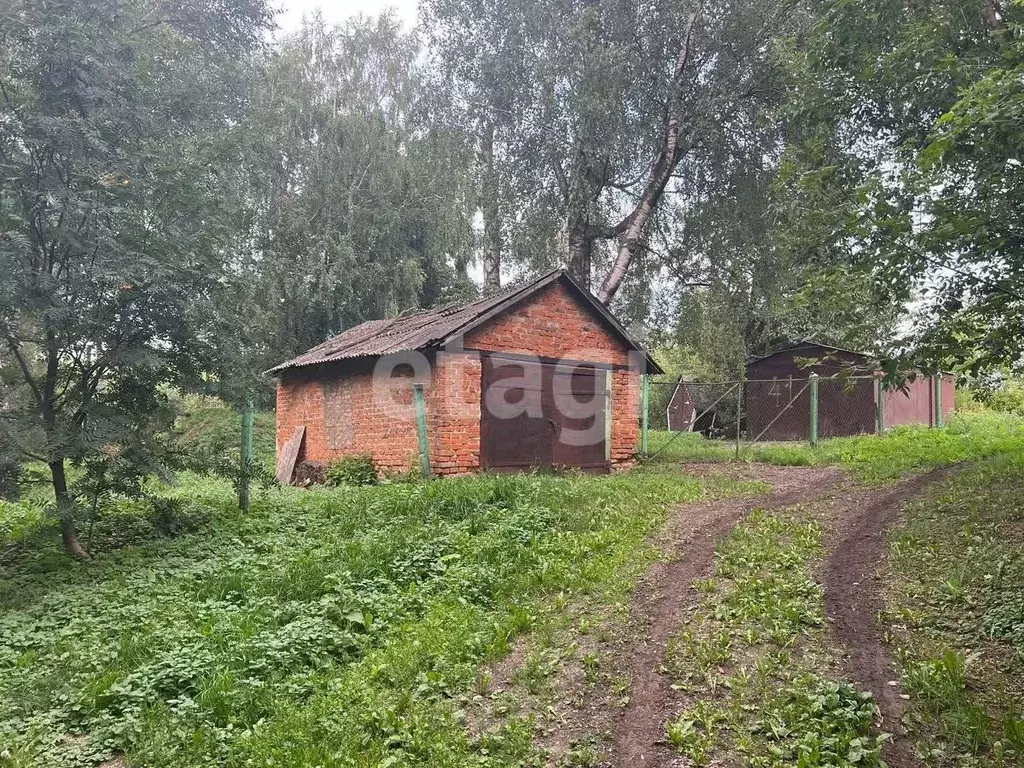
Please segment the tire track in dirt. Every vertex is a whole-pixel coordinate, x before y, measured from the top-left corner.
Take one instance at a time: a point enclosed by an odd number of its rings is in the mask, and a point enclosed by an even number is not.
[[[633,623],[646,629],[640,637],[626,636],[618,638],[613,656],[617,672],[631,678],[629,700],[625,707],[615,707],[599,697],[583,703],[582,708],[563,720],[560,728],[545,745],[555,756],[567,754],[574,740],[589,734],[605,732],[611,735],[609,761],[612,766],[668,766],[681,764],[681,757],[665,744],[665,722],[676,715],[681,700],[663,666],[668,644],[699,599],[692,582],[712,574],[716,543],[754,509],[778,509],[815,500],[835,489],[844,479],[844,474],[835,468],[775,467],[767,465],[687,465],[687,472],[696,475],[725,475],[739,479],[769,483],[773,488],[769,493],[751,497],[695,502],[677,507],[655,543],[670,557],[654,566],[641,583],[632,602]]]
[[[873,693],[882,715],[882,727],[894,737],[883,749],[883,756],[889,768],[914,768],[920,765],[914,754],[913,745],[902,730],[901,721],[904,705],[899,686],[890,684],[899,680],[894,658],[879,620],[883,605],[879,582],[879,572],[885,558],[885,537],[888,530],[898,518],[902,505],[916,497],[927,487],[948,475],[950,469],[937,469],[881,489],[857,489],[843,500],[837,522],[838,527],[821,570],[821,578],[825,591],[826,612],[836,641],[846,653],[845,674],[861,688]]]

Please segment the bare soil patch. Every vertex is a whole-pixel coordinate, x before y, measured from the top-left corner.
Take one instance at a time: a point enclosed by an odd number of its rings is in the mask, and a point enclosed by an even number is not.
[[[695,502],[677,508],[655,542],[667,557],[653,567],[641,583],[634,598],[630,626],[623,629],[611,644],[611,667],[631,681],[628,698],[624,706],[613,695],[582,691],[566,691],[563,699],[581,703],[580,707],[561,713],[560,722],[541,742],[550,750],[554,760],[569,753],[574,743],[590,735],[604,733],[608,736],[609,763],[615,766],[660,766],[683,765],[682,758],[665,744],[665,721],[676,715],[681,699],[664,667],[667,645],[699,598],[691,584],[711,574],[717,541],[754,509],[777,509],[816,500],[838,486],[846,477],[839,469],[814,467],[779,467],[755,464],[687,465],[688,473],[700,475],[725,475],[739,479],[769,483],[773,488],[769,493],[752,497]]]
[[[821,578],[825,589],[826,611],[837,643],[846,653],[845,674],[860,687],[873,693],[882,714],[882,728],[894,736],[882,754],[890,768],[908,768],[919,765],[910,742],[900,725],[905,702],[901,696],[894,659],[879,618],[883,605],[880,584],[880,568],[885,556],[885,534],[898,517],[902,504],[918,495],[927,486],[943,478],[949,472],[940,468],[881,489],[852,488],[839,507],[837,519],[838,528],[830,544],[830,552],[822,568]]]

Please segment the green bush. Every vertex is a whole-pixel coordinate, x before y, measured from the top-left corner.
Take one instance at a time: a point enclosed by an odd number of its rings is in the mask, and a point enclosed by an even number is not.
[[[378,478],[377,470],[372,455],[364,453],[344,457],[331,463],[327,470],[326,476],[328,484],[334,486],[361,486],[377,484]]]
[[[955,405],[954,409],[955,413],[960,414],[971,413],[969,414],[984,412],[987,408],[984,402],[974,390],[966,387],[957,387],[955,390]]]
[[[179,413],[171,439],[171,447],[182,455],[187,468],[201,474],[228,476],[239,464],[242,414],[219,398],[187,394],[174,400]],[[262,466],[271,471],[275,462],[275,413],[258,410],[254,416],[253,441],[255,472]]]
[[[1024,382],[1017,380],[1010,380],[1005,382],[1003,386],[989,395],[987,405],[994,410],[1024,416]]]
[[[417,464],[404,471],[384,470],[382,474],[385,482],[403,484],[424,482],[427,478]]]
[[[48,520],[46,506],[39,502],[26,499],[16,502],[0,499],[0,548],[11,542],[26,540],[30,535],[49,524],[55,527],[56,521],[52,515]]]

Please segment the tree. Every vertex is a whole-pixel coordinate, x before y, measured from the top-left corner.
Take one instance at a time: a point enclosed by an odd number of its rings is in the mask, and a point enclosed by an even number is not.
[[[483,271],[485,291],[492,292],[500,288],[502,265],[517,214],[516,203],[527,191],[536,162],[535,151],[519,132],[519,115],[532,99],[530,38],[536,34],[536,3],[513,0],[440,0],[423,4],[429,49],[433,52],[427,85],[439,94],[447,94],[449,109],[447,116],[452,128],[463,133],[474,150],[475,205],[482,222],[482,237],[478,248]],[[501,29],[483,20],[502,20]],[[464,23],[468,18],[480,23]]]
[[[225,393],[227,386],[259,387],[258,373],[355,324],[392,315],[414,307],[440,305],[468,296],[475,290],[464,273],[471,254],[472,154],[462,134],[440,127],[434,113],[442,107],[423,86],[417,37],[402,32],[399,23],[387,15],[375,19],[359,18],[333,29],[316,16],[280,45],[261,76],[247,120],[247,153],[238,175],[238,233],[232,249],[230,291],[218,310],[224,359],[231,367],[221,375],[221,392],[238,401],[240,393]]]
[[[742,164],[748,170],[726,174],[729,184],[700,183],[701,190],[681,197],[679,204],[687,204],[686,226],[678,230],[663,227],[657,249],[650,248],[641,266],[659,271],[662,290],[651,311],[655,327],[662,330],[653,339],[659,344],[692,350],[692,357],[702,366],[702,375],[723,379],[742,378],[748,357],[806,337],[855,349],[878,350],[891,334],[900,308],[880,299],[867,276],[825,257],[811,260],[789,247],[787,222],[781,214],[788,191],[780,182],[778,163],[764,162],[759,168],[752,158]],[[667,220],[672,221],[672,208],[667,209]]]
[[[760,109],[776,99],[771,41],[790,24],[789,3],[778,0],[715,0],[672,2],[668,0],[580,3],[565,1],[486,3],[469,0],[432,0],[429,21],[446,32],[432,37],[458,86],[451,88],[469,112],[501,127],[502,151],[508,183],[501,198],[509,197],[501,215],[505,256],[534,267],[543,266],[554,243],[560,260],[586,285],[600,272],[598,296],[607,303],[616,297],[631,264],[644,252],[665,208],[664,202],[708,152],[725,147],[741,148],[748,133],[757,129]],[[511,47],[516,77],[489,77],[491,59]]]
[[[1024,114],[1024,43],[1020,35],[1024,21],[1024,5],[1005,10],[990,0],[984,4],[985,20],[993,30],[991,37],[1002,57],[962,90],[956,102],[937,120],[917,161],[914,188],[923,220],[915,233],[916,267],[921,271],[941,264],[942,274],[931,294],[932,318],[917,336],[918,350],[935,361],[950,359],[966,364],[974,373],[1008,363],[1020,370],[1024,362],[1024,236],[1019,223],[1024,219],[1024,168],[1020,167],[1024,138],[1021,127]],[[1007,27],[1004,19],[1013,19],[1014,27]]]
[[[811,4],[815,22],[806,38],[795,42],[790,60],[793,76],[790,114],[793,124],[802,126],[790,143],[787,165],[793,212],[806,211],[804,219],[793,215],[793,241],[813,258],[824,250],[841,253],[847,266],[869,276],[889,302],[914,304],[917,317],[902,346],[905,356],[932,367],[961,363],[976,371],[1006,363],[1020,365],[1024,351],[1021,247],[1021,90],[1023,5],[1017,0],[938,1],[926,4],[869,0],[855,5],[830,0]]]
[[[139,474],[149,471],[149,436],[166,424],[161,386],[189,382],[205,367],[210,306],[223,274],[223,251],[228,239],[223,169],[237,164],[237,127],[245,97],[245,68],[261,44],[271,16],[262,0],[245,0],[213,5],[194,0],[170,6],[149,0],[62,0],[45,4],[15,0],[0,10],[0,274],[0,340],[3,346],[3,428],[23,456],[45,462],[49,468],[66,551],[82,559],[88,556],[77,539],[74,495],[66,473],[67,464],[133,457]]]

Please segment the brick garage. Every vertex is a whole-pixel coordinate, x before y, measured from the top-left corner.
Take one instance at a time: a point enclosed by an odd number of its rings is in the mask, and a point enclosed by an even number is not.
[[[640,375],[661,370],[600,303],[562,271],[554,271],[532,282],[468,304],[364,323],[271,370],[277,378],[277,445],[279,463],[287,441],[305,427],[296,460],[324,464],[353,453],[371,453],[380,471],[399,472],[418,466],[420,456],[413,385],[423,386],[431,471],[437,474],[459,474],[482,469],[561,465],[603,470],[632,463],[637,449]],[[576,443],[598,436],[599,442]]]

